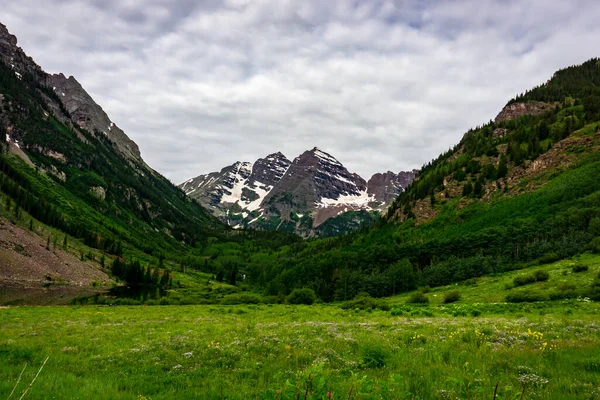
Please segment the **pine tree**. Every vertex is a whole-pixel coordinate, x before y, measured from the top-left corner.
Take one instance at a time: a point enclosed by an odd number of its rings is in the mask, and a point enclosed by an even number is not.
[[[463,187],[463,191],[462,195],[466,197],[471,195],[473,191],[473,184],[472,186],[471,182],[467,182]]]
[[[47,239],[46,248],[46,250],[50,250],[50,243],[51,239],[50,234]]]
[[[159,270],[158,268],[154,268],[152,274],[152,284],[156,286],[157,285],[158,285],[160,279]]]
[[[67,234],[65,234],[63,242],[63,249],[66,250],[67,248]]]
[[[498,179],[502,179],[502,178],[506,177],[508,171],[507,164],[506,156],[507,155],[503,154],[500,156],[500,160],[498,168],[497,175]]]

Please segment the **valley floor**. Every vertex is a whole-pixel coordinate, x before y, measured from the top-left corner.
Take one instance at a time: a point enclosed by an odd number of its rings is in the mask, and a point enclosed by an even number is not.
[[[67,307],[13,307],[0,309],[0,398],[7,398],[15,387],[13,398],[19,398],[48,357],[47,362],[27,394],[27,399],[295,399],[492,399],[497,385],[497,399],[518,399],[525,390],[523,399],[600,399],[600,310],[597,303],[579,299],[528,304],[495,303],[472,305],[397,306],[390,311],[341,310],[338,305],[293,306],[283,305],[113,307],[101,306]]]

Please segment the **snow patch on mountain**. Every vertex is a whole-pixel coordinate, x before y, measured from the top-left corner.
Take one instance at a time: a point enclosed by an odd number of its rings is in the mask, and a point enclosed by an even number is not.
[[[374,196],[368,194],[366,189],[357,195],[347,194],[341,195],[336,199],[326,198],[322,198],[319,203],[317,201],[316,206],[320,208],[345,205],[352,206],[363,209],[367,210],[371,210],[369,203],[375,202],[376,200]]]
[[[240,202],[242,199],[242,195],[243,189],[248,186],[245,186],[252,169],[252,163],[247,162],[243,162],[238,164],[239,165],[234,177],[233,188],[221,187],[226,190],[226,191],[221,198],[221,203],[232,203],[232,204]]]

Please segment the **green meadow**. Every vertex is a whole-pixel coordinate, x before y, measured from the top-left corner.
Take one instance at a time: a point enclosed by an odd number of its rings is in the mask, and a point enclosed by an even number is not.
[[[588,254],[574,259],[447,286],[375,301],[375,308],[363,306],[365,302],[304,305],[269,304],[164,306],[99,306],[8,307],[0,309],[0,398],[18,398],[27,390],[26,399],[428,399],[600,399],[600,306],[586,297],[527,303],[505,303],[505,296],[517,290],[547,292],[566,291],[592,284],[600,269],[599,258]],[[540,270],[548,271],[549,279],[515,287],[515,277]],[[410,304],[408,299],[416,293],[427,297],[429,304]],[[458,292],[460,297],[450,304],[443,303],[449,292]],[[588,266],[574,272],[573,265]]]

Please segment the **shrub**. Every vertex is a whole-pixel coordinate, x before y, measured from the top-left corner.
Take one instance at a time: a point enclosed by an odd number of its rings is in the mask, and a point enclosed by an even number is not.
[[[261,299],[259,296],[247,293],[238,293],[232,294],[227,295],[221,300],[221,304],[227,305],[246,304],[257,304],[261,303]]]
[[[599,273],[592,283],[587,293],[589,298],[590,298],[595,301],[600,301],[600,273]]]
[[[548,301],[549,299],[548,295],[543,293],[526,291],[520,291],[522,292],[517,292],[510,294],[506,296],[506,301],[510,303],[535,302],[542,301]]]
[[[391,315],[394,316],[402,316],[403,314],[403,313],[402,309],[396,308],[395,308],[391,310]]]
[[[420,287],[419,289],[421,293],[425,294],[430,292],[430,286],[426,286],[424,287]]]
[[[274,304],[281,303],[281,299],[277,296],[263,296],[262,299],[262,303],[267,304]]]
[[[474,308],[470,310],[470,314],[474,317],[476,317],[480,315],[481,315],[481,311],[478,309],[477,309]]]
[[[477,285],[477,279],[475,278],[471,278],[464,281],[463,284],[467,286],[472,286]]]
[[[590,242],[590,246],[593,253],[596,254],[600,254],[600,237],[597,237]]]
[[[535,277],[532,275],[517,275],[513,280],[514,285],[517,286],[521,286],[533,283],[536,281]]]
[[[547,281],[549,278],[549,274],[547,271],[539,270],[537,272],[536,270],[533,274],[534,277],[537,282]]]
[[[380,300],[372,298],[369,294],[364,292],[361,292],[356,295],[354,299],[346,302],[341,305],[341,309],[351,309],[370,310],[379,309],[385,311],[390,311],[390,306],[384,300]]]
[[[429,303],[429,298],[423,293],[419,291],[414,293],[408,298],[407,303],[420,304],[424,304]]]
[[[557,253],[553,252],[549,252],[551,253],[546,253],[546,254],[539,258],[539,263],[542,264],[547,264],[555,262],[560,260],[560,256]]]
[[[574,290],[576,289],[576,285],[564,282],[559,285],[559,289],[562,291]]]
[[[578,264],[572,267],[572,272],[574,273],[587,272],[589,269],[589,267],[581,264]]]
[[[461,296],[460,292],[456,291],[449,291],[451,292],[447,292],[444,296],[444,303],[453,303],[459,300],[460,300]]]
[[[161,297],[161,298],[157,300],[156,304],[159,305],[169,305],[171,304],[170,300],[166,297]]]
[[[578,298],[583,296],[583,292],[573,289],[569,289],[565,290],[561,289],[562,290],[551,292],[549,295],[550,300],[561,300]]]
[[[362,354],[362,363],[361,363],[364,368],[383,368],[386,363],[386,352],[380,345],[376,344],[371,344],[362,348],[361,352]]]
[[[300,304],[311,305],[318,299],[313,289],[307,288],[302,288],[300,289],[294,289],[286,299],[289,304]]]
[[[549,278],[549,273],[542,270],[538,270],[531,274],[525,275],[519,275],[514,278],[513,282],[515,286],[521,286],[537,282],[547,281]]]

